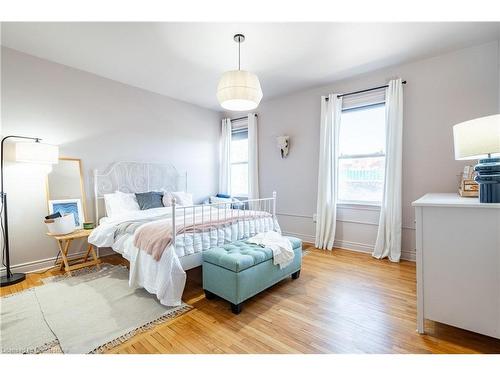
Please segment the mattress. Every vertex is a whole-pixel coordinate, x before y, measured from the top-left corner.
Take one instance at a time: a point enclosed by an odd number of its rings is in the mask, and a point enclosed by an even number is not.
[[[278,221],[264,211],[260,216],[260,211],[251,211],[257,213],[256,217],[241,216],[240,220],[228,224],[218,225],[214,228],[198,231],[194,233],[181,233],[176,236],[175,247],[175,252],[178,257],[182,257],[200,252],[209,248],[223,245],[223,244],[249,238],[256,234],[273,230],[281,233]],[[90,239],[94,245],[102,247],[108,246],[120,254],[124,253],[124,245],[129,239],[133,237],[135,232],[140,225],[149,222],[171,216],[171,211],[168,207],[159,209],[147,210],[152,212],[141,211],[136,214],[132,214],[113,219],[103,218],[100,222],[102,227],[108,228],[97,228],[108,234],[107,238],[99,240],[94,232]],[[177,214],[176,221],[181,223],[185,220],[182,214]],[[238,212],[242,210],[231,210],[234,212]],[[191,220],[187,214],[187,221]]]
[[[227,243],[245,239],[253,236],[258,233],[266,232],[271,230],[281,232],[278,222],[271,217],[262,217],[264,218],[246,219],[223,227],[205,231],[200,233],[189,233],[177,235],[175,243],[175,253],[180,258],[197,253],[210,248],[223,245]],[[125,247],[124,244],[133,237],[133,233],[124,232],[116,235],[115,239],[111,247],[114,251],[123,255]]]

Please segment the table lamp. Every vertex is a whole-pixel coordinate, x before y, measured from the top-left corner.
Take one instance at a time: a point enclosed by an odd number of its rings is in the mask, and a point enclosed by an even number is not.
[[[7,196],[4,190],[4,142],[8,139],[21,139],[30,141],[28,142],[19,142],[14,144],[15,149],[14,156],[14,161],[27,162],[39,164],[54,164],[58,163],[59,152],[57,146],[41,143],[41,138],[36,138],[11,135],[3,138],[0,144],[0,162],[1,170],[0,174],[1,200],[1,211],[3,215],[2,237],[4,242],[3,253],[3,260],[6,271],[5,276],[1,276],[0,286],[8,286],[22,281],[26,278],[24,273],[12,273],[10,266],[10,254],[8,224]]]
[[[481,203],[500,203],[500,114],[483,117],[460,123],[453,127],[455,156],[455,160],[461,160],[480,159],[474,169],[477,173],[475,180],[479,185],[479,197]]]

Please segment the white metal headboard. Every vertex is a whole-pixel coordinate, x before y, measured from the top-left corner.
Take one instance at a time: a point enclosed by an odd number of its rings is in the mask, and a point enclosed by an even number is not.
[[[102,171],[98,169],[94,169],[94,188],[95,206],[96,224],[98,224],[100,218],[99,209],[99,200],[104,199],[104,194],[113,193],[118,190],[122,192],[135,193],[154,191],[187,191],[187,172],[181,175],[174,166],[168,163],[126,162],[122,161],[113,163]]]

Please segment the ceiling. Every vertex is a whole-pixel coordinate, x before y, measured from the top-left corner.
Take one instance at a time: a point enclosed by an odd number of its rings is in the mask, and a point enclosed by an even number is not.
[[[212,109],[220,110],[215,95],[218,80],[223,72],[237,67],[237,45],[232,39],[234,33],[245,33],[246,40],[241,47],[241,68],[256,73],[260,78],[265,100],[281,95],[392,65],[415,60],[499,38],[500,23],[236,23],[136,23],[129,22],[45,23],[12,23],[2,23],[2,45],[33,55],[144,89]]]

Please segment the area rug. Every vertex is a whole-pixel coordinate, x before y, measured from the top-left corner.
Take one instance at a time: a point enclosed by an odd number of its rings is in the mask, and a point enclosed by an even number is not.
[[[4,297],[0,299],[0,348],[3,353],[43,353],[47,352],[72,353],[100,353],[121,343],[138,333],[178,316],[192,308],[186,304],[175,307],[162,306],[155,297],[142,288],[130,288],[128,284],[128,271],[126,267],[104,264],[99,271],[95,268],[77,271],[70,277],[62,276],[44,279],[45,284],[22,292]]]

